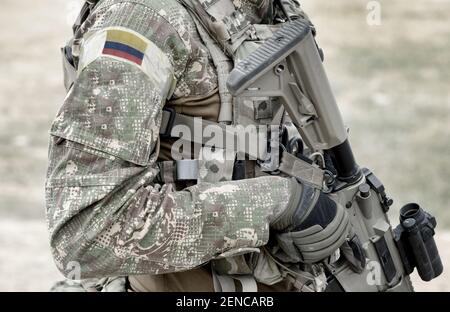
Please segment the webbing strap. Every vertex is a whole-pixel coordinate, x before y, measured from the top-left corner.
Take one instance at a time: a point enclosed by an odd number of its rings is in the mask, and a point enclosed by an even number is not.
[[[160,176],[161,182],[168,183],[173,183],[179,181],[196,181],[199,177],[199,160],[179,160],[177,161],[167,161],[159,162],[158,164],[160,171]]]
[[[76,70],[78,70],[78,63],[79,59],[82,40],[84,29],[83,31],[83,26],[85,22],[91,14],[94,9],[100,0],[86,0],[72,28],[74,36],[71,42],[71,52],[73,59],[73,64]]]
[[[279,170],[284,173],[290,176],[295,177],[304,182],[309,184],[314,187],[318,189],[322,189],[324,180],[324,171],[321,169],[287,152],[283,152],[282,155]]]
[[[241,128],[209,121],[201,118],[193,117],[177,113],[172,110],[163,110],[163,115],[160,130],[160,135],[167,137],[176,137],[182,140],[186,140],[179,131],[183,131],[186,127],[190,133],[190,139],[187,141],[210,147],[225,149],[233,148],[236,153],[243,153],[254,159],[264,159],[266,155],[265,144],[255,144],[251,146],[257,148],[249,148],[249,145],[258,142],[267,142],[267,133],[256,133],[250,132],[242,133]],[[210,132],[211,136],[206,136],[204,132]],[[219,133],[219,137],[215,136]]]
[[[219,115],[218,120],[219,122],[228,124],[232,123],[233,117],[232,113],[233,111],[233,97],[229,91],[226,84],[230,73],[233,68],[233,63],[231,59],[227,56],[225,54],[221,48],[209,35],[205,30],[198,20],[194,16],[194,20],[196,24],[199,34],[209,51],[212,59],[217,71],[218,79],[219,92],[221,103]]]
[[[172,183],[176,182],[176,173],[174,165],[175,163],[171,161],[165,161],[158,164],[160,169],[160,174],[162,182],[168,183]]]
[[[255,279],[253,276],[249,275],[244,275],[242,276],[236,276],[235,279],[239,281],[241,283],[242,287],[242,292],[257,292],[258,290],[257,284]]]
[[[221,124],[206,120],[199,117],[194,117],[181,114],[175,112],[175,110],[167,108],[164,108],[162,115],[162,119],[160,129],[160,135],[172,137],[177,137],[178,133],[173,133],[174,127],[180,127],[174,130],[183,130],[182,126],[183,127],[187,127],[193,136],[196,131],[194,130],[200,131],[203,135],[203,131],[206,127],[211,126],[220,128],[223,132],[227,130],[226,126]],[[201,141],[195,143],[203,143]],[[223,148],[223,145],[218,147]]]
[[[242,292],[257,292],[258,290],[257,283],[253,275],[219,275],[213,268],[212,270],[213,283],[215,292],[236,292],[235,280],[240,282],[242,288]]]
[[[196,180],[199,176],[199,164],[198,160],[180,160],[176,161],[176,176],[178,180]]]
[[[236,288],[233,279],[229,276],[219,275],[213,270],[212,269],[213,283],[215,292],[236,292]]]
[[[202,40],[209,51],[212,59],[217,71],[218,79],[219,93],[221,101],[221,105],[218,120],[220,123],[229,124],[233,122],[233,98],[226,85],[229,74],[233,68],[233,60],[225,54],[226,46],[226,42],[229,38],[229,34],[225,33],[212,31],[207,25],[207,23],[201,16],[208,12],[200,13],[202,5],[190,0],[179,0],[177,1],[187,9],[195,23],[199,34]],[[218,31],[217,27],[215,30]]]
[[[225,126],[225,125],[197,118],[176,113],[172,110],[164,110],[162,123],[160,133],[165,135],[170,134],[171,136],[178,137],[179,133],[173,133],[172,131],[175,126],[183,126],[188,128],[191,134],[191,142],[208,146],[214,145],[216,148],[227,149],[226,142],[231,139],[237,143],[231,146],[238,153],[245,153],[254,158],[265,161],[267,155],[264,150],[249,148],[244,144],[239,144],[241,139],[246,139],[245,136],[239,135],[239,129],[232,126]],[[323,189],[324,175],[324,171],[318,167],[285,151],[281,154],[281,161],[277,169],[288,176],[295,177],[319,190]],[[222,139],[211,141],[211,138],[203,136],[205,128],[213,125],[215,133],[221,132]],[[249,141],[256,140],[267,140],[267,134],[249,134]],[[195,171],[193,171],[193,164],[186,163],[187,168],[184,172],[190,174],[186,176],[192,177]],[[181,165],[181,162],[176,165]]]
[[[98,0],[86,0],[72,28],[73,28],[73,33],[75,34],[79,29],[89,16],[92,10],[95,6],[97,4]]]

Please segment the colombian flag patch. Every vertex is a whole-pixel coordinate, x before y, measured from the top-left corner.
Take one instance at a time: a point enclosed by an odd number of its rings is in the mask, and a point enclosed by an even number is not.
[[[122,30],[112,29],[107,31],[106,41],[102,53],[105,55],[109,55],[124,59],[134,63],[138,65],[142,65],[144,54],[147,48],[148,44],[138,36],[132,33]]]

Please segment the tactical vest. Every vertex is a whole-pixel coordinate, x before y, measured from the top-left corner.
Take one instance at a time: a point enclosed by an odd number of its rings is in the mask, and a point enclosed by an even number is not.
[[[257,98],[234,98],[229,92],[226,85],[227,79],[235,64],[253,52],[274,34],[284,22],[299,18],[307,19],[297,0],[274,0],[275,4],[268,0],[262,2],[261,11],[265,12],[264,19],[255,15],[253,24],[234,4],[232,0],[206,0],[202,1],[188,0],[178,0],[188,11],[192,17],[202,40],[210,52],[215,66],[217,70],[220,100],[220,109],[217,126],[228,132],[226,125],[277,125],[283,130],[285,144],[293,147],[281,156],[281,165],[277,168],[280,175],[295,176],[314,188],[322,189],[324,172],[306,160],[297,159],[300,139],[297,130],[293,127],[285,113],[283,106],[277,99],[263,97]],[[256,291],[256,280],[269,284],[273,284],[284,279],[291,279],[292,284],[297,285],[304,290],[319,290],[325,284],[324,275],[319,274],[313,275],[307,272],[293,272],[285,267],[263,250],[251,249],[241,249],[238,254],[223,255],[224,260],[212,260],[212,271],[215,289],[229,291],[234,289],[230,276],[238,279],[246,290]],[[218,155],[211,155],[211,159],[193,160],[165,161],[158,163],[160,173],[158,179],[160,183],[173,183],[179,180],[217,182],[225,180],[235,180],[265,175],[264,167],[270,171],[271,159],[258,159],[259,165],[255,162],[222,161],[233,158],[237,151],[230,151],[216,146],[214,153],[222,153],[221,161],[215,161]],[[84,5],[76,22],[73,27],[74,35],[67,46],[63,48],[64,76],[65,85],[68,90],[75,80],[78,63],[79,51],[86,20],[94,9],[99,0],[87,0]],[[172,128],[176,125],[185,125],[191,129],[195,128],[195,120],[191,117],[185,116],[165,108],[160,133],[161,139],[170,138]],[[248,267],[248,255],[256,252],[261,253],[254,268]],[[203,170],[209,173],[212,166],[218,169],[218,174],[199,174]],[[213,123],[203,121],[203,128]],[[196,143],[200,145],[204,143],[201,138]]]
[[[298,132],[289,120],[281,103],[276,99],[264,97],[252,98],[232,98],[226,85],[228,76],[234,65],[254,51],[273,35],[284,22],[299,18],[309,20],[302,10],[297,0],[262,0],[259,8],[260,16],[247,16],[235,7],[232,0],[199,1],[193,0],[176,0],[187,9],[196,24],[199,35],[210,53],[217,71],[220,100],[220,111],[218,115],[218,124],[202,120],[200,126],[204,128],[213,125],[221,128],[224,137],[237,135],[225,125],[244,126],[255,125],[280,126],[279,134],[282,138],[286,152],[282,155],[269,155],[259,146],[257,151],[252,151],[250,157],[258,160],[259,165],[255,167],[255,162],[239,161],[221,161],[231,159],[242,151],[236,150],[225,150],[225,146],[215,145],[215,152],[206,154],[193,155],[194,160],[161,161],[158,165],[161,169],[157,182],[168,183],[180,181],[214,182],[257,177],[278,170],[283,174],[297,177],[316,188],[322,188],[324,172],[312,165],[309,159],[300,159],[303,145]],[[74,37],[63,50],[64,57],[65,85],[68,90],[75,79],[82,36],[86,27],[85,22],[99,1],[95,0],[87,0],[73,28]],[[160,132],[161,139],[169,139],[174,126],[180,125],[188,127],[193,134],[198,123],[194,118],[178,114],[172,109],[165,107]],[[248,140],[269,141],[268,133],[257,132]],[[208,138],[193,136],[193,143],[202,146],[207,142]],[[279,146],[269,146],[273,153]],[[273,158],[281,158],[281,164],[275,168],[279,161]],[[192,158],[192,155],[181,155],[185,158]],[[211,167],[215,169],[213,174]]]

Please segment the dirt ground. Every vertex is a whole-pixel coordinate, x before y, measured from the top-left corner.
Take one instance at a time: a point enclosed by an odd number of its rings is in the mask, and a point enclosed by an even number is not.
[[[318,28],[318,40],[326,55],[326,67],[346,121],[351,130],[351,140],[359,163],[371,167],[383,180],[389,193],[397,201],[391,217],[395,222],[398,209],[405,203],[415,201],[420,203],[439,218],[438,243],[445,263],[450,267],[450,189],[450,88],[450,0],[381,1],[381,26],[369,26],[366,21],[368,0],[331,1],[323,0],[303,0],[303,5]],[[59,276],[52,262],[48,246],[44,214],[44,187],[49,125],[64,97],[60,67],[59,48],[70,35],[70,21],[74,19],[74,10],[81,1],[55,0],[28,1],[24,0],[2,0],[0,15],[0,291],[46,291]],[[430,284],[416,282],[416,289],[424,291],[450,291],[450,280],[447,273]]]

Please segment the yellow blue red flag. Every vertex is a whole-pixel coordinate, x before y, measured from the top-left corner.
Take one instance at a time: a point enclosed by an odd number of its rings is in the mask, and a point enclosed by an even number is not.
[[[138,65],[142,65],[144,54],[147,48],[147,43],[136,35],[130,32],[125,31],[121,30],[113,29],[107,31],[107,35],[105,44],[103,50],[103,54],[109,55],[128,60]]]

